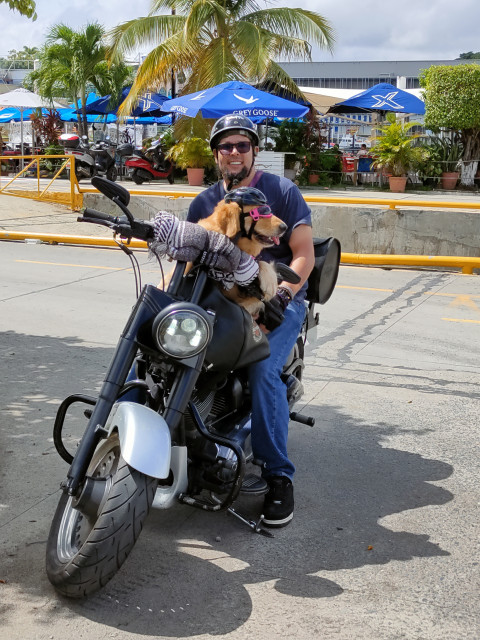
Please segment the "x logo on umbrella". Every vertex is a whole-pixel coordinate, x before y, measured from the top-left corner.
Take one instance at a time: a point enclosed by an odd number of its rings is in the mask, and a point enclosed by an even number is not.
[[[389,92],[386,96],[378,95],[371,95],[378,102],[372,105],[372,108],[380,108],[386,106],[391,107],[395,109],[404,109],[404,106],[399,104],[394,101],[394,97],[398,94],[398,91],[394,92]]]

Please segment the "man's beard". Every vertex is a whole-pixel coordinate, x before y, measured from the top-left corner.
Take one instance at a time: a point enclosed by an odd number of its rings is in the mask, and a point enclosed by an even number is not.
[[[246,178],[249,174],[251,169],[244,166],[240,172],[233,172],[229,171],[227,167],[222,170],[218,169],[219,173],[226,183],[230,185],[230,190],[234,186],[239,183]]]

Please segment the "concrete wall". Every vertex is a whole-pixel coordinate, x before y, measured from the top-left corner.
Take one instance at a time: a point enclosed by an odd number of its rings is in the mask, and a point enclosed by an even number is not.
[[[438,255],[480,257],[480,213],[457,210],[439,210],[429,209],[421,210],[409,208],[391,210],[383,207],[325,204],[311,204],[314,235],[318,237],[334,236],[340,240],[343,252],[406,255]],[[153,217],[158,210],[165,210],[171,212],[181,219],[185,219],[191,198],[172,198],[157,196],[132,196],[130,208],[135,217],[146,219]],[[101,194],[84,194],[84,205],[117,215],[120,210]]]

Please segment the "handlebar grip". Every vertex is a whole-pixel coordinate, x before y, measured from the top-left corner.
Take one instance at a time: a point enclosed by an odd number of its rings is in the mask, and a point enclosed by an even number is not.
[[[88,208],[84,208],[83,217],[94,218],[101,220],[105,220],[114,223],[118,221],[117,217],[86,207]]]

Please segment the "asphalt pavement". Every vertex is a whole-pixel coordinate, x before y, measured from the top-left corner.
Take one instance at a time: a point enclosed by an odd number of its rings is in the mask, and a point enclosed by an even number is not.
[[[243,640],[476,640],[480,637],[479,518],[478,458],[480,278],[447,272],[341,266],[337,288],[327,306],[319,308],[321,323],[310,337],[306,355],[305,394],[297,409],[316,418],[315,428],[291,423],[289,449],[297,468],[295,484],[296,509],[294,521],[271,540],[258,536],[226,514],[209,514],[180,505],[168,512],[153,511],[128,562],[106,588],[85,602],[71,602],[57,596],[44,574],[45,543],[66,467],[53,448],[52,427],[56,409],[63,398],[76,391],[94,395],[107,368],[115,344],[135,298],[130,265],[121,251],[88,247],[54,246],[25,242],[0,242],[0,404],[0,451],[0,629],[7,640],[136,640],[185,638]],[[31,229],[86,234],[83,226],[63,207],[0,195],[0,227],[16,230],[21,223]],[[138,253],[145,281],[157,282],[158,270],[145,251]],[[239,505],[248,516],[257,516],[261,507],[256,501]],[[80,434],[66,433],[70,443]]]

